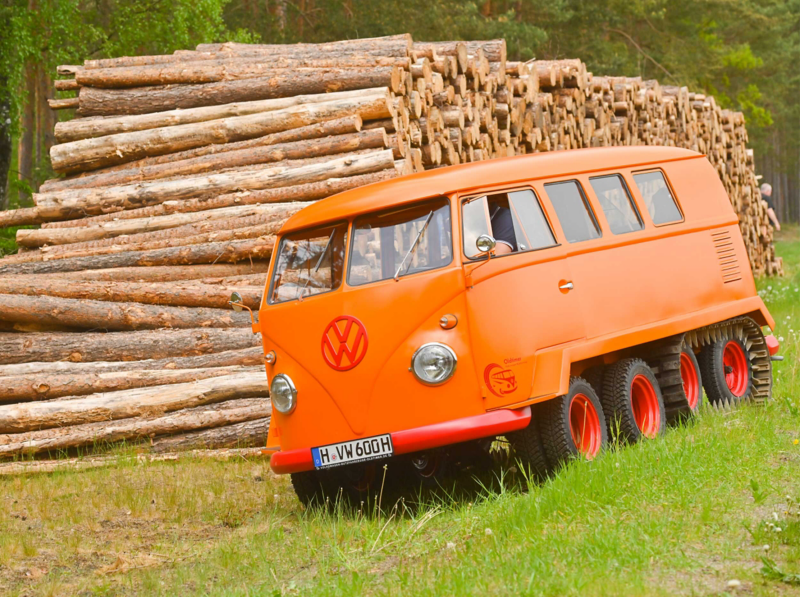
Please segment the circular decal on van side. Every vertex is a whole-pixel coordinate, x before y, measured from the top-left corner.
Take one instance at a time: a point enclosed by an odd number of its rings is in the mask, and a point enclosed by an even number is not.
[[[356,367],[363,359],[368,349],[368,337],[364,325],[357,318],[350,316],[340,316],[329,323],[323,334],[322,341],[322,354],[325,361],[330,367],[338,371],[346,371]]]
[[[510,369],[506,369],[499,365],[492,363],[487,366],[484,371],[484,380],[487,387],[493,394],[499,397],[513,393],[517,388],[517,382],[514,374]]]

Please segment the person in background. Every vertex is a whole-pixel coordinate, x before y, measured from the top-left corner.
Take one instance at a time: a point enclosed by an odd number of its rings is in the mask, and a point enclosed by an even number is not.
[[[774,210],[774,206],[772,200],[772,186],[767,183],[761,184],[760,190],[762,198],[766,202],[768,207],[767,210],[768,216],[777,231],[781,231],[781,227]]]

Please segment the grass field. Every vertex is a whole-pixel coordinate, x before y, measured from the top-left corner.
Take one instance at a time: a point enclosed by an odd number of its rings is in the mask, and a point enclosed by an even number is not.
[[[45,594],[176,594],[291,595],[385,594],[706,595],[800,595],[800,355],[797,344],[800,333],[800,228],[783,233],[777,249],[786,261],[787,277],[760,281],[759,289],[776,319],[786,361],[777,364],[775,399],[764,408],[747,407],[731,412],[705,411],[695,423],[668,431],[663,438],[621,450],[611,450],[592,463],[574,462],[551,480],[526,492],[496,490],[460,500],[444,500],[412,512],[391,511],[387,514],[303,513],[286,478],[273,477],[265,461],[135,464],[124,458],[114,467],[83,472],[0,479],[0,593],[12,595]]]

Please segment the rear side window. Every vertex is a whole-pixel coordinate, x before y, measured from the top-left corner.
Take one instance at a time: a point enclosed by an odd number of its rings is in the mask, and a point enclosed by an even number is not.
[[[514,214],[521,224],[525,238],[520,243],[520,250],[526,250],[539,249],[555,245],[555,239],[537,198],[531,190],[522,190],[508,193],[508,198]]]
[[[625,184],[619,175],[590,178],[590,182],[603,210],[612,233],[617,235],[641,230],[643,225]]]
[[[683,217],[679,209],[662,172],[658,171],[651,171],[633,174],[634,180],[644,200],[645,205],[655,225],[672,223],[682,221]]]
[[[599,238],[601,235],[592,211],[579,184],[575,180],[562,182],[545,184],[545,189],[555,209],[565,235],[568,242],[573,243]]]

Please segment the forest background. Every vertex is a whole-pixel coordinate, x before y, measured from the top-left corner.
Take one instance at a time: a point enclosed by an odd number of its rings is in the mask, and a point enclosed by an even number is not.
[[[192,48],[198,43],[222,41],[277,43],[316,42],[410,32],[415,40],[485,39],[503,37],[508,41],[510,60],[580,58],[594,74],[638,76],[713,94],[721,106],[744,111],[759,173],[773,185],[777,213],[781,220],[800,222],[800,0],[488,0],[481,2],[441,0],[0,0],[0,209],[29,206],[39,184],[52,175],[48,156],[55,118],[71,118],[70,111],[52,112],[46,99],[55,97],[53,78],[58,64],[81,64],[84,59],[164,53]]]

